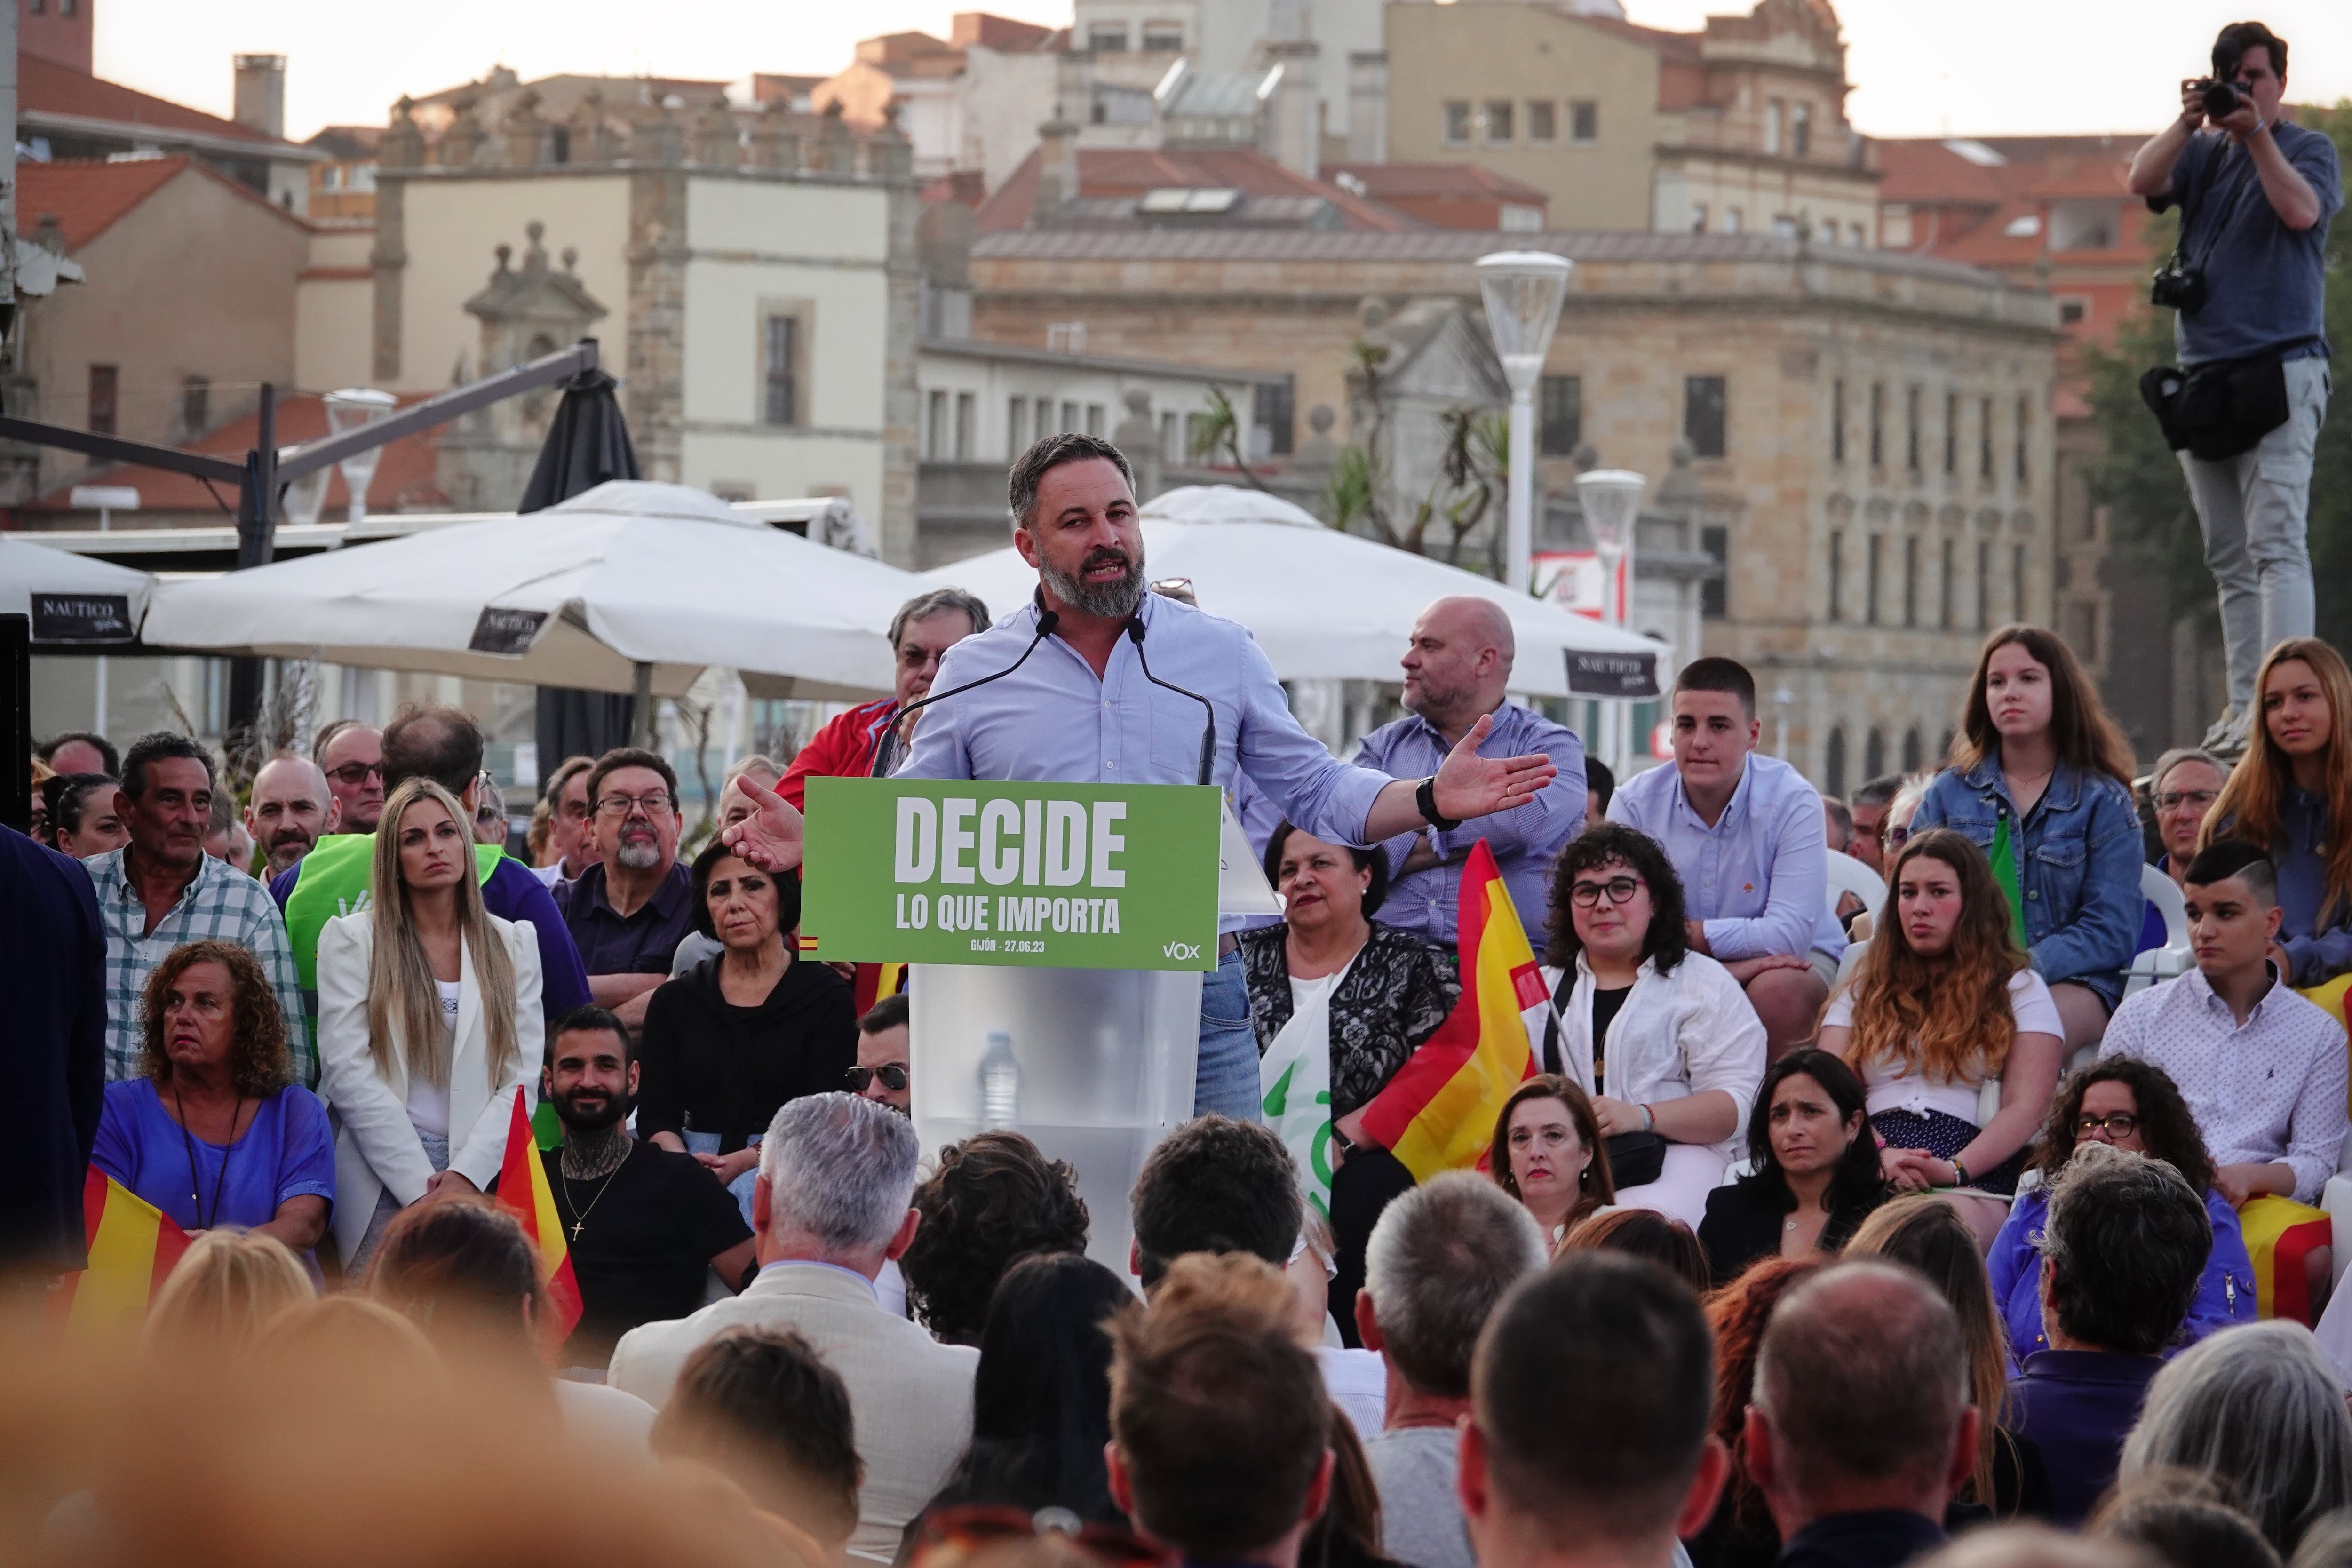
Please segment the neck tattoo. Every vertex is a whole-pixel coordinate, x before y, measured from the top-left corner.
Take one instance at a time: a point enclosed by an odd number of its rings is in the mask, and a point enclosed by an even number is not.
[[[623,1122],[617,1121],[607,1128],[587,1131],[566,1127],[561,1163],[562,1173],[567,1179],[585,1181],[609,1175],[626,1159],[633,1142]]]

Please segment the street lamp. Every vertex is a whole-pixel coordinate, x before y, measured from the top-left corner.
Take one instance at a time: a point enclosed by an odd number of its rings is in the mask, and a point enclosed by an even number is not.
[[[1642,474],[1622,469],[1595,469],[1578,475],[1576,481],[1582,515],[1601,566],[1603,625],[1621,626],[1631,600],[1633,568],[1628,559],[1633,544],[1634,526],[1646,480]],[[1601,708],[1603,755],[1622,777],[1630,763],[1625,716],[1613,702]],[[1619,593],[1621,563],[1624,563],[1622,599]]]
[[[1476,265],[1489,331],[1510,391],[1506,565],[1508,584],[1523,592],[1532,591],[1531,574],[1535,434],[1533,396],[1557,323],[1572,265],[1567,258],[1547,252],[1508,251],[1481,257]]]
[[[331,433],[338,434],[382,420],[397,409],[397,399],[390,393],[366,388],[349,388],[325,395],[323,399]],[[355,527],[365,520],[366,492],[382,456],[381,447],[373,447],[342,459],[339,465],[350,494],[348,521]]]

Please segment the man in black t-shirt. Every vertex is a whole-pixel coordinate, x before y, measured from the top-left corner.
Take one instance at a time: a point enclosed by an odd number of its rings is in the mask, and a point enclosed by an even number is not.
[[[642,1323],[688,1317],[704,1304],[709,1270],[737,1289],[753,1265],[753,1241],[736,1202],[697,1159],[633,1140],[624,1123],[640,1081],[632,1037],[611,1011],[589,1005],[558,1018],[547,1049],[541,1090],[564,1128],[564,1145],[541,1153],[584,1311],[564,1352],[567,1364],[604,1366],[618,1336]]]

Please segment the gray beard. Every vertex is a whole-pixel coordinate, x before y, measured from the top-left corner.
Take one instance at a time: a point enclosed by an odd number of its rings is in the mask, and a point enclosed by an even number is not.
[[[1116,584],[1092,584],[1069,574],[1041,560],[1038,568],[1042,581],[1058,600],[1079,613],[1101,619],[1125,620],[1135,613],[1145,591],[1143,565],[1139,559],[1130,563],[1128,574]]]
[[[658,845],[654,843],[629,843],[617,847],[612,858],[624,868],[634,870],[650,869],[659,865],[662,855]]]

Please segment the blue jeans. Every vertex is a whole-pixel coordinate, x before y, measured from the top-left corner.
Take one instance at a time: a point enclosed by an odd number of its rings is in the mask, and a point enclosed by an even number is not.
[[[1216,970],[1202,981],[1194,1114],[1216,1113],[1254,1123],[1261,1120],[1259,1055],[1240,954],[1236,952],[1222,954]]]

